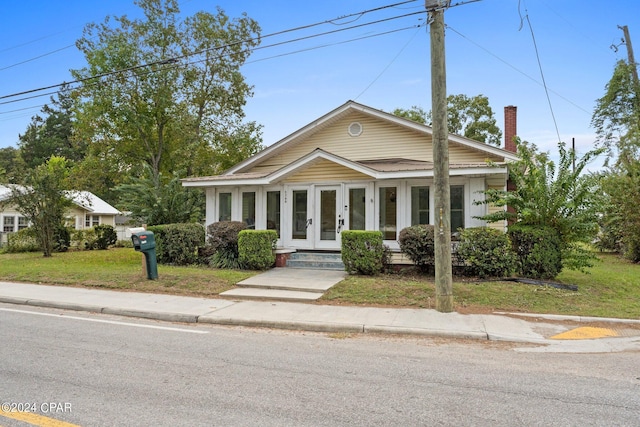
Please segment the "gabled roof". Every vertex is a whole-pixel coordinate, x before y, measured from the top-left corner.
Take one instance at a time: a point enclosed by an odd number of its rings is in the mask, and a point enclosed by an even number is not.
[[[208,177],[187,178],[182,180],[184,186],[200,187],[205,186],[258,185],[274,184],[321,161],[325,160],[355,171],[375,179],[414,178],[428,177],[433,176],[433,163],[402,158],[356,161],[347,159],[318,148],[310,153],[283,167],[273,172],[265,172],[257,173],[253,172],[245,173],[240,172],[230,175],[223,175]],[[452,175],[460,175],[494,173],[506,173],[506,166],[502,164],[493,165],[477,164],[458,164],[450,166]]]
[[[85,191],[74,191],[69,194],[72,201],[79,207],[86,210],[91,213],[97,215],[119,215],[121,212],[91,192]]]
[[[428,126],[352,101],[349,101],[288,136],[251,157],[227,170],[223,175],[228,176],[246,171],[261,162],[308,138],[314,134],[328,127],[333,123],[354,112],[358,112],[378,119],[386,121],[416,132],[431,136],[432,128]],[[455,144],[490,155],[502,157],[507,161],[514,161],[518,159],[515,153],[461,136],[449,134],[449,144]]]
[[[67,194],[70,200],[77,206],[87,211],[97,215],[116,215],[120,213],[117,209],[89,191],[68,191]],[[9,199],[11,195],[11,188],[13,187],[18,189],[21,191],[26,191],[27,187],[14,184],[10,184],[6,185],[0,185],[0,201]]]

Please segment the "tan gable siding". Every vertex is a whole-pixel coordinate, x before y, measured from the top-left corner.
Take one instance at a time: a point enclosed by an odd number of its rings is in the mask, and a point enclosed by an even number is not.
[[[354,113],[349,116],[337,121],[325,129],[296,145],[291,144],[286,150],[254,167],[249,172],[272,172],[308,154],[318,148],[353,161],[395,158],[405,158],[426,161],[432,161],[432,150],[431,137],[402,127],[386,121],[377,119],[358,113]],[[449,147],[450,163],[483,163],[489,158],[487,154],[452,143]],[[359,137],[351,137],[348,133],[348,126],[354,122],[358,122],[362,125],[363,131]],[[496,161],[504,160],[493,155],[491,160]]]
[[[430,161],[432,157],[432,149],[429,137],[402,128],[385,121],[379,121],[367,116],[359,114],[354,114],[346,118],[338,121],[325,130],[319,132],[308,139],[297,145],[255,167],[250,171],[273,171],[290,163],[318,148],[353,161],[402,157],[407,158]],[[351,137],[347,131],[349,124],[357,121],[363,126],[363,133],[357,137]]]
[[[296,182],[310,182],[337,181],[372,179],[369,176],[326,160],[322,160],[316,164],[305,169],[287,178],[285,182],[289,183]]]

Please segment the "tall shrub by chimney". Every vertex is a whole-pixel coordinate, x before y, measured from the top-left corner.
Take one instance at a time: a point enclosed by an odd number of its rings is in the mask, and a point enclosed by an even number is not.
[[[504,131],[505,141],[505,150],[515,153],[517,152],[517,148],[514,139],[517,134],[517,107],[512,105],[504,107],[504,113],[505,127]]]

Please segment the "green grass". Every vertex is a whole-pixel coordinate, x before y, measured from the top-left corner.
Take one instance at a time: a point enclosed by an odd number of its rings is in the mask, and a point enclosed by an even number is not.
[[[589,274],[565,270],[558,278],[559,282],[578,285],[578,291],[562,290],[550,287],[500,281],[482,281],[465,278],[454,278],[453,291],[456,310],[462,313],[483,313],[497,311],[545,313],[607,317],[640,318],[640,265],[631,263],[614,255],[604,254]],[[247,271],[223,270],[200,267],[184,267],[158,266],[159,280],[148,280],[142,276],[142,255],[127,248],[102,251],[89,251],[57,253],[51,258],[44,258],[38,253],[0,255],[0,280],[135,291],[211,297],[231,288],[238,282],[257,273]],[[319,300],[320,304],[430,308],[435,308],[435,287],[432,277],[406,273],[371,276],[350,276],[332,288]]]
[[[599,261],[588,274],[572,271],[564,271],[556,280],[561,283],[578,285],[578,291],[563,290],[547,286],[538,286],[514,282],[496,281],[481,281],[455,277],[453,285],[454,302],[456,311],[464,313],[483,313],[497,311],[541,313],[606,317],[640,318],[640,265],[631,263],[612,254],[602,254]],[[324,303],[435,308],[435,285],[432,277],[399,273],[375,277],[351,276],[328,291],[322,298]]]
[[[255,272],[189,267],[158,266],[158,280],[148,280],[142,274],[142,255],[130,249],[123,248],[104,251],[87,251],[56,253],[51,258],[44,258],[41,253],[0,254],[0,280],[9,281],[20,281],[47,284],[136,291],[198,296],[214,296],[233,287],[235,283],[251,276]]]

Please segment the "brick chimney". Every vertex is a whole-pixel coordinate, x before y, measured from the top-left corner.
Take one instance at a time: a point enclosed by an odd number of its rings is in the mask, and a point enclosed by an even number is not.
[[[517,106],[505,106],[504,109],[504,119],[505,123],[504,127],[505,145],[505,150],[515,153],[517,152],[517,148],[514,139],[517,134]]]

